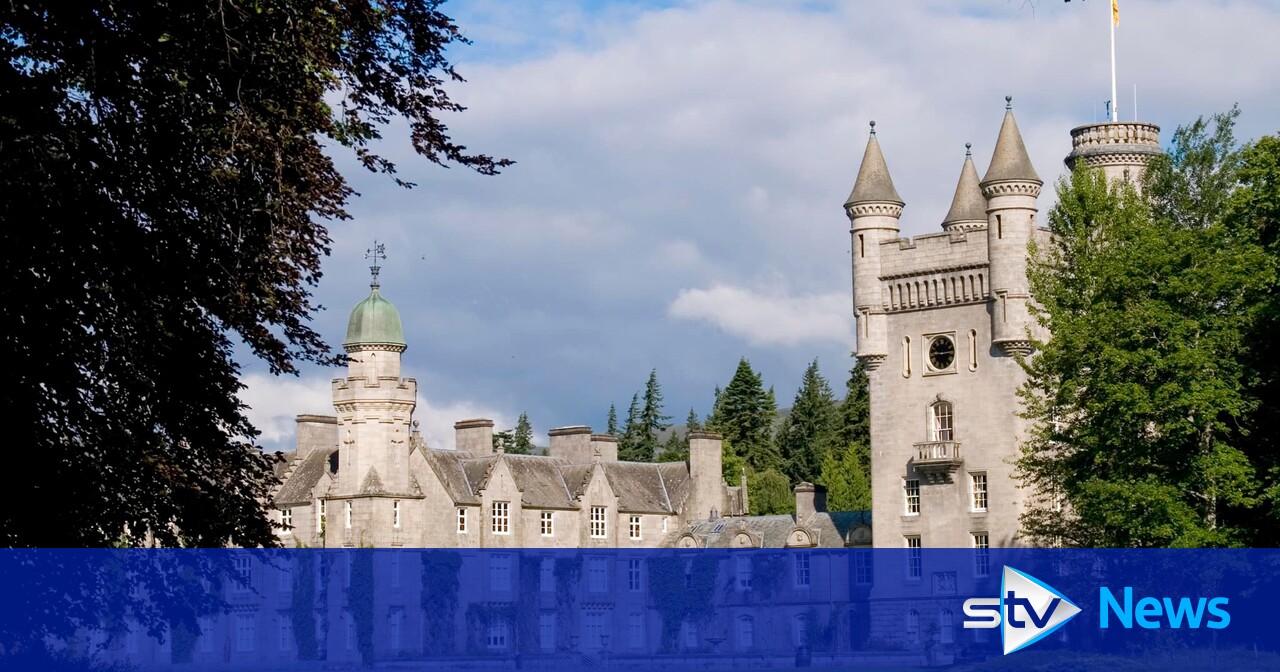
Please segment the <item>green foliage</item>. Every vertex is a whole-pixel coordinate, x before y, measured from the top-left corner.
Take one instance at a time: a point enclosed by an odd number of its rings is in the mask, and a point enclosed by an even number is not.
[[[645,456],[643,447],[640,396],[638,392],[633,396],[619,441],[619,459],[623,461],[652,461],[652,455]]]
[[[831,451],[836,439],[839,426],[839,410],[829,384],[820,373],[816,358],[806,369],[794,403],[778,432],[777,439],[783,470],[793,484],[801,482],[815,482],[819,479],[824,460]]]
[[[316,583],[316,553],[308,551],[296,553],[297,563],[292,576],[292,588],[289,618],[290,617],[298,660],[309,661],[318,659],[318,644],[316,636],[316,610],[317,606]]]
[[[511,440],[507,444],[506,452],[516,454],[528,455],[532,453],[533,449],[533,434],[531,424],[526,413],[521,412],[516,425],[511,435]]]
[[[719,564],[716,558],[699,554],[694,556],[665,555],[648,559],[649,598],[661,620],[661,634],[659,651],[670,652],[677,650],[677,641],[681,626],[687,620],[695,622],[704,621],[714,614],[713,597]]]
[[[192,661],[197,638],[197,634],[183,622],[173,622],[169,630],[171,641],[170,662],[176,664],[188,663]]]
[[[0,223],[0,337],[11,379],[0,394],[9,441],[24,447],[27,473],[0,492],[0,547],[107,547],[124,532],[128,545],[141,545],[150,533],[161,546],[275,546],[279,542],[264,512],[276,484],[271,457],[250,448],[258,432],[245,416],[236,352],[261,359],[272,373],[297,373],[299,363],[335,364],[342,361],[309,325],[316,308],[311,293],[331,244],[326,221],[350,218],[345,208],[354,192],[334,164],[347,149],[364,168],[394,177],[396,165],[371,150],[383,127],[396,117],[406,121],[413,150],[433,163],[456,163],[490,175],[511,162],[468,152],[451,138],[441,118],[463,111],[444,88],[461,80],[448,59],[467,38],[432,0],[345,3],[262,0],[255,11],[174,0],[23,0],[0,13],[0,96],[7,108],[0,123]]]
[[[759,472],[749,468],[747,471],[750,515],[760,515],[794,513],[795,507],[794,497],[790,483],[786,476],[778,470],[772,468]]]
[[[492,436],[492,446],[495,453],[501,446],[505,452],[514,444],[514,431],[509,429],[494,432]]]
[[[1039,541],[1069,545],[1138,547],[1238,545],[1250,541],[1267,476],[1244,450],[1243,433],[1259,403],[1250,388],[1246,336],[1257,327],[1263,297],[1275,281],[1274,265],[1250,228],[1229,225],[1227,217],[1242,158],[1231,136],[1236,110],[1177,129],[1170,154],[1151,163],[1139,193],[1130,183],[1109,183],[1099,171],[1082,167],[1058,184],[1059,201],[1048,218],[1055,239],[1043,249],[1036,249],[1027,275],[1040,305],[1035,316],[1053,338],[1034,342],[1039,353],[1024,364],[1029,380],[1022,392],[1034,429],[1018,463],[1019,475],[1041,495],[1023,517],[1024,529]]]
[[[356,643],[363,665],[368,666],[374,662],[373,632],[374,628],[374,590],[373,553],[371,549],[362,548],[347,553],[347,561],[351,563],[350,572],[350,584],[346,590],[349,611],[356,627]]]
[[[846,397],[840,406],[838,440],[841,445],[860,444],[864,446],[870,446],[870,409],[869,380],[863,363],[859,360],[852,369],[846,386]]]
[[[687,417],[685,428],[687,432],[699,431],[703,428],[698,415],[695,410],[691,408]]]
[[[689,457],[689,448],[688,431],[682,434],[672,430],[663,446],[660,457],[660,461],[667,462],[687,461]]]
[[[871,507],[871,483],[869,457],[869,452],[864,444],[852,443],[839,450],[833,450],[824,457],[821,474],[817,482],[827,487],[827,508],[831,511],[869,511]]]
[[[614,436],[618,436],[618,423],[616,407],[614,404],[611,404],[608,413],[606,427],[606,433]]]
[[[781,458],[772,439],[772,428],[776,413],[776,407],[771,390],[765,391],[761,377],[752,368],[747,359],[742,358],[729,385],[720,393],[719,389],[708,428],[720,432],[741,458],[753,469],[760,471],[778,468],[781,464]]]
[[[661,431],[671,426],[667,421],[671,418],[663,413],[663,397],[660,384],[654,368],[649,375],[643,395],[643,406],[640,413],[641,435],[641,452],[652,460],[658,449],[658,436]]]
[[[420,603],[426,621],[424,649],[426,654],[436,656],[453,654],[455,645],[453,631],[458,603],[458,593],[460,588],[459,575],[462,562],[460,554],[454,551],[438,550],[425,550],[421,552],[422,570],[422,588]]]

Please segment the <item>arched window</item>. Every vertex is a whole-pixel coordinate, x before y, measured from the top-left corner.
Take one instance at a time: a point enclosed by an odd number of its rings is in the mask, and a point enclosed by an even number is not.
[[[953,407],[951,402],[940,400],[930,406],[930,441],[953,441]]]
[[[945,644],[953,644],[955,640],[953,611],[945,608],[941,613],[939,619],[939,628],[940,626],[939,639],[940,643]]]
[[[754,648],[754,619],[748,616],[743,616],[738,619],[737,626],[737,643],[740,650],[748,651]]]
[[[919,642],[920,630],[920,616],[918,611],[914,610],[909,610],[906,615],[906,623],[905,632],[907,640],[910,644],[915,644]]]

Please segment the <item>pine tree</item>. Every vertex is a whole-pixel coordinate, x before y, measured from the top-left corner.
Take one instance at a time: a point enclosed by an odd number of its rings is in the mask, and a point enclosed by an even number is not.
[[[816,358],[807,368],[790,413],[784,421],[778,433],[777,443],[782,461],[782,471],[794,484],[803,481],[814,482],[819,478],[824,460],[837,440],[838,426],[838,408],[829,384],[820,373]]]
[[[702,425],[707,429],[713,431],[719,431],[715,414],[716,409],[720,404],[723,391],[721,387],[717,385],[714,390],[713,403],[711,409],[706,416]]]
[[[533,436],[531,424],[526,413],[522,412],[519,417],[515,428],[512,435],[512,442],[508,447],[506,452],[516,454],[531,454],[533,450]]]
[[[845,400],[840,404],[838,438],[840,443],[845,446],[859,444],[865,447],[870,445],[870,411],[869,380],[862,361],[858,361],[852,368],[848,379]]]
[[[686,432],[700,431],[702,428],[698,415],[695,410],[691,408],[686,421]]]
[[[681,434],[673,429],[663,445],[661,454],[659,460],[663,462],[671,462],[686,461],[689,456],[689,448],[688,433]]]
[[[754,371],[746,358],[742,358],[730,383],[718,396],[717,405],[713,410],[714,418],[713,428],[721,433],[747,465],[758,471],[779,467],[781,460],[772,439],[772,426],[776,416],[776,406],[770,393],[765,391],[761,377]]]
[[[643,452],[641,414],[640,396],[637,392],[632,399],[619,441],[619,459],[623,461],[652,461],[652,453],[646,458]]]
[[[643,456],[642,461],[651,461],[657,453],[659,446],[659,433],[670,426],[666,421],[671,418],[663,414],[663,394],[654,369],[647,380],[643,396],[643,403],[639,418],[640,428],[638,434],[638,440],[639,444],[638,455]]]
[[[617,413],[615,405],[611,403],[607,418],[606,433],[614,436],[618,436],[618,426]]]
[[[829,451],[823,459],[821,473],[817,482],[827,487],[827,506],[829,511],[869,511],[871,506],[870,470],[866,458],[869,452],[863,444],[850,443],[839,449]]]

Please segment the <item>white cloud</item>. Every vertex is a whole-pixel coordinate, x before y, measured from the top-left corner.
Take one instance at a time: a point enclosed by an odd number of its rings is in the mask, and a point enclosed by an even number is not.
[[[242,381],[246,386],[239,398],[249,407],[246,413],[252,423],[261,433],[258,442],[268,450],[292,451],[295,434],[295,416],[301,414],[333,415],[330,380],[317,375],[298,377],[278,377],[267,374],[254,373],[245,376]],[[414,418],[418,421],[426,443],[432,448],[451,449],[455,447],[454,423],[461,419],[478,418],[494,419],[497,429],[513,427],[516,422],[511,414],[480,404],[464,400],[433,401],[424,398],[420,392]]]
[[[710,322],[726,332],[757,346],[789,346],[817,342],[853,343],[848,306],[849,298],[837,293],[793,297],[781,292],[761,293],[750,289],[718,284],[708,289],[683,289],[669,306],[668,313],[672,317]]]

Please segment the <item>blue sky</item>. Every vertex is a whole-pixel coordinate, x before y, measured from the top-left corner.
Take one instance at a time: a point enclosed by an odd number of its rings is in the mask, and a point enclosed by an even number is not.
[[[437,167],[412,155],[400,125],[392,125],[380,147],[418,187],[405,191],[337,156],[359,197],[349,205],[355,220],[331,225],[334,247],[315,295],[325,309],[313,324],[332,344],[341,342],[349,309],[369,291],[365,250],[375,238],[387,242],[382,291],[401,309],[408,343],[404,371],[420,383],[419,419],[433,446],[452,447],[452,422],[467,417],[493,417],[504,427],[527,411],[539,435],[555,425],[586,424],[602,429],[610,402],[624,410],[653,367],[660,373],[669,414],[682,422],[691,407],[705,415],[715,386],[727,383],[740,356],[748,357],[787,406],[807,363],[814,358],[841,393],[853,348],[847,221],[840,207],[853,183],[871,118],[904,201],[903,235],[936,231],[952,196],[967,140],[983,172],[1009,95],[1037,170],[1048,183],[1061,174],[1071,127],[1099,120],[1109,92],[1108,3],[1101,0],[950,0],[826,2],[503,2],[476,0],[443,5],[476,44],[453,51],[466,82],[450,90],[470,110],[447,120],[456,139],[474,150],[515,159],[519,163],[496,178]],[[1241,104],[1240,137],[1277,132],[1280,4],[1263,0],[1122,0],[1117,42],[1121,120],[1132,119],[1135,82],[1141,119],[1161,125],[1166,140],[1178,124]],[[269,449],[290,446],[295,413],[330,412],[328,380],[341,372],[308,367],[299,378],[274,379],[247,361],[245,399]],[[1054,201],[1048,188],[1041,209]]]

